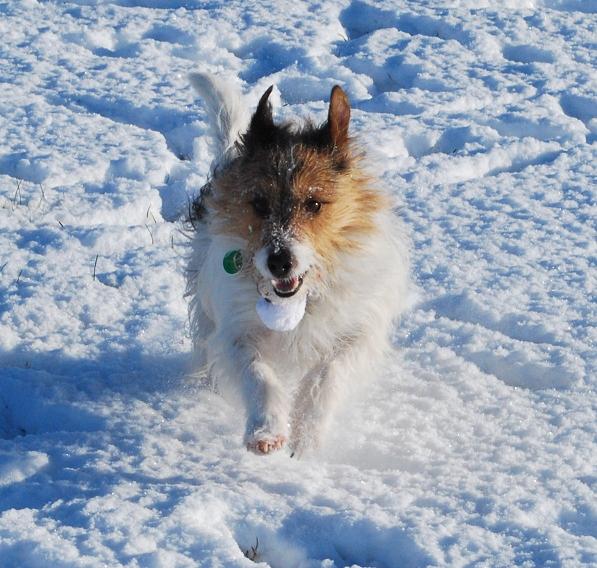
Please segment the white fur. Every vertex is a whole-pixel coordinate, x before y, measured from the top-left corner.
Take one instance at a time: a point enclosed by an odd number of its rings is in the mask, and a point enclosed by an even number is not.
[[[255,281],[256,274],[268,275],[264,253],[255,258],[244,258],[243,271],[231,276],[222,269],[223,254],[232,249],[246,250],[246,242],[212,233],[209,222],[200,224],[193,240],[193,251],[189,268],[188,291],[191,297],[191,320],[196,349],[205,372],[222,388],[226,385],[235,385],[242,395],[248,413],[245,440],[250,449],[260,449],[263,453],[277,448],[280,439],[289,439],[291,449],[298,453],[317,445],[330,419],[333,408],[341,399],[341,391],[351,384],[364,381],[373,374],[373,364],[381,359],[389,345],[389,336],[394,320],[406,306],[409,296],[408,261],[408,243],[398,219],[389,211],[378,214],[377,232],[365,239],[359,251],[340,257],[332,273],[323,271],[315,253],[307,243],[293,243],[298,255],[309,268],[301,294],[307,294],[306,313],[297,327],[289,332],[274,332],[266,328],[257,316],[255,305],[260,296]],[[236,99],[214,88],[208,108],[219,116],[235,116],[239,109],[225,106]],[[237,123],[216,118],[213,123],[218,125],[221,152],[228,152],[238,134]],[[213,85],[217,82],[212,78],[203,83]],[[310,274],[318,270],[318,279]]]

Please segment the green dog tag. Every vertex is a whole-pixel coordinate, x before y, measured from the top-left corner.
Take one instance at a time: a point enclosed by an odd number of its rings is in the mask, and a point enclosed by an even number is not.
[[[242,268],[243,262],[242,258],[242,254],[240,250],[232,250],[227,252],[224,256],[223,261],[223,267],[226,273],[231,274],[235,274],[239,272]]]

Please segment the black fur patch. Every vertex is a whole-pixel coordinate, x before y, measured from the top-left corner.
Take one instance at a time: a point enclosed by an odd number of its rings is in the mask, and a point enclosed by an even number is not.
[[[293,146],[302,146],[331,155],[335,170],[341,173],[349,168],[349,157],[346,151],[333,146],[327,121],[318,127],[309,121],[300,129],[296,129],[295,125],[288,123],[279,124],[269,123],[259,120],[252,120],[249,129],[241,138],[241,156],[247,160],[251,160],[261,151],[290,152]]]
[[[314,125],[312,121],[307,120],[301,128],[297,128],[291,123],[274,124],[272,112],[272,106],[268,99],[274,86],[270,86],[261,97],[256,110],[251,119],[248,130],[241,138],[240,148],[241,154],[245,159],[250,160],[260,151],[275,151],[283,153],[298,145],[331,155],[336,171],[342,171],[348,169],[348,155],[345,148],[337,148],[332,139],[329,120],[319,126]]]
[[[207,182],[199,191],[198,195],[193,200],[189,202],[188,215],[187,221],[194,227],[195,227],[197,223],[202,222],[205,218],[207,214],[207,209],[204,202],[206,196],[210,195],[212,192],[212,186],[211,182]]]

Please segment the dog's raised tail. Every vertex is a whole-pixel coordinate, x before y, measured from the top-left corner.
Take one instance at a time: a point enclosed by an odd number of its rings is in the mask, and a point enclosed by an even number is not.
[[[194,72],[189,75],[190,82],[203,100],[209,115],[210,126],[217,145],[217,154],[212,165],[212,171],[219,166],[224,165],[236,156],[236,143],[247,129],[250,121],[250,115],[244,102],[242,93],[238,85],[231,80],[224,77],[203,72]]]

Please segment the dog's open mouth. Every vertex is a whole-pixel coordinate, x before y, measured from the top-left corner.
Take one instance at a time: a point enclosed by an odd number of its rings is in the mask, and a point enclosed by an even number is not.
[[[276,295],[280,297],[285,298],[290,297],[296,294],[301,287],[303,283],[303,276],[293,276],[293,277],[285,279],[272,280],[273,289]]]

